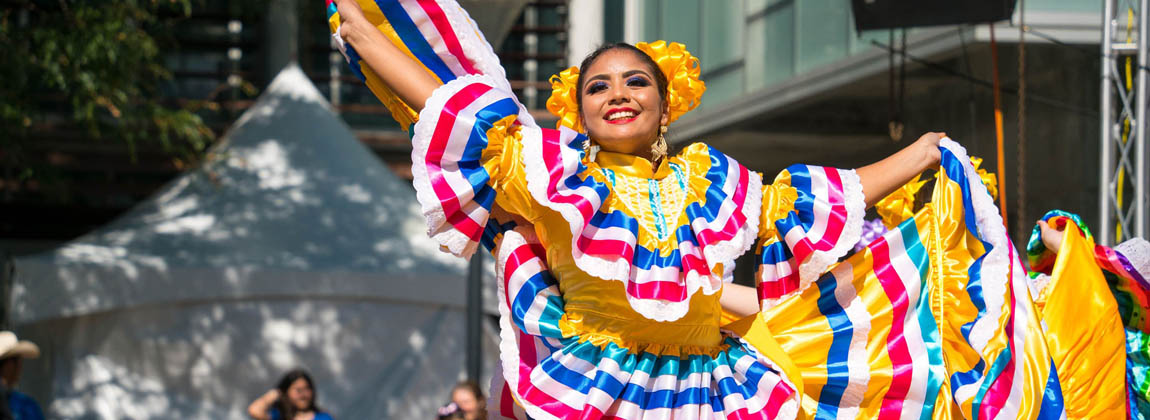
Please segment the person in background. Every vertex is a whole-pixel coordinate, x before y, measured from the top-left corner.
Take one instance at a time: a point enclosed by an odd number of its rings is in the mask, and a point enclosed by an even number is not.
[[[1035,304],[1047,330],[1046,338],[1060,377],[1091,377],[1086,381],[1068,381],[1062,386],[1066,398],[1068,418],[1119,418],[1122,410],[1103,411],[1102,407],[1125,406],[1126,418],[1140,420],[1150,419],[1150,345],[1150,281],[1150,243],[1142,238],[1131,238],[1111,248],[1094,242],[1091,232],[1078,215],[1053,209],[1038,221],[1027,246],[1032,292]],[[1071,317],[1058,317],[1070,304],[1074,309]]]
[[[463,411],[459,409],[458,405],[452,402],[438,409],[437,418],[439,420],[460,420],[464,419],[464,415]]]
[[[18,340],[16,335],[9,331],[0,331],[0,384],[5,395],[3,399],[7,405],[7,410],[1,410],[0,417],[18,420],[42,420],[44,416],[38,403],[29,396],[14,389],[21,377],[23,359],[33,359],[39,357],[40,351],[37,345],[31,342]]]
[[[314,384],[309,374],[301,369],[295,369],[285,374],[280,380],[275,388],[270,390],[250,404],[248,408],[248,413],[251,418],[258,420],[332,420],[331,416],[316,405],[316,394]]]
[[[486,400],[482,391],[478,384],[473,381],[464,381],[459,383],[452,389],[451,398],[452,402],[464,416],[462,418],[468,420],[486,420]]]

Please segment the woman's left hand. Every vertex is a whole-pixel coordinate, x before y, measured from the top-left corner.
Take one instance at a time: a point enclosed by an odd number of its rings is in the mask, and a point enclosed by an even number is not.
[[[1041,238],[1043,243],[1048,250],[1056,254],[1059,252],[1065,234],[1064,227],[1061,229],[1051,226],[1045,221],[1039,221],[1037,223],[1040,228]]]
[[[940,141],[947,135],[942,132],[927,132],[910,145],[905,147],[893,155],[873,164],[860,168],[856,172],[859,176],[864,192],[867,207],[872,206],[881,199],[911,180],[915,176],[928,169],[935,169],[941,160]]]
[[[947,136],[945,132],[927,132],[907,148],[915,148],[919,157],[920,171],[932,168],[940,163],[941,153],[939,149],[941,139]]]

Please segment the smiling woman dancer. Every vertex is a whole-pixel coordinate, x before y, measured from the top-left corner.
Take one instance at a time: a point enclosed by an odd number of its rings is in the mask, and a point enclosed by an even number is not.
[[[764,185],[761,176],[705,144],[694,144],[669,157],[664,136],[668,125],[698,105],[704,90],[698,61],[677,43],[610,44],[590,54],[580,66],[553,77],[548,109],[561,118],[558,129],[540,128],[514,96],[495,55],[465,11],[454,2],[430,0],[328,0],[333,36],[355,71],[412,134],[414,184],[431,234],[448,252],[469,257],[481,244],[496,253],[500,288],[502,369],[490,405],[494,416],[518,418],[853,418],[857,416],[885,418],[1030,418],[1062,415],[1062,397],[1027,294],[1023,271],[1003,231],[998,213],[961,147],[931,132],[892,156],[856,171],[795,164]],[[928,168],[940,170],[931,204],[863,251],[838,262],[858,240],[864,209]],[[758,287],[748,311],[735,292],[721,298],[737,257],[754,247],[759,255]],[[738,312],[765,314],[724,326],[723,305]]]

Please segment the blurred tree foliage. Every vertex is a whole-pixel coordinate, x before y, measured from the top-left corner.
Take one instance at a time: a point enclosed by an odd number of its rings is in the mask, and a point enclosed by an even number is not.
[[[164,51],[175,46],[173,31],[178,21],[191,15],[197,0],[0,0],[0,103],[0,164],[18,170],[21,180],[39,176],[26,159],[27,148],[47,128],[79,131],[93,141],[124,141],[134,157],[136,147],[147,142],[157,142],[179,162],[194,162],[214,138],[214,134],[194,111],[196,103],[174,106],[173,101],[161,102],[160,87],[173,76],[163,65]]]

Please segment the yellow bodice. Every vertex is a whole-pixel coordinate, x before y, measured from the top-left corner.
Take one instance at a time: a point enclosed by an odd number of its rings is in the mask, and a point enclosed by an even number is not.
[[[710,294],[696,293],[691,297],[687,314],[678,320],[667,322],[656,321],[645,317],[633,309],[632,305],[659,305],[656,301],[630,302],[626,291],[627,283],[600,279],[589,275],[576,265],[571,248],[571,230],[552,228],[566,226],[567,222],[557,212],[543,212],[534,222],[537,234],[547,251],[547,262],[558,281],[565,304],[564,326],[571,329],[564,334],[577,335],[598,345],[613,343],[634,352],[645,351],[656,354],[715,354],[721,349],[719,293]],[[590,169],[605,178],[614,178],[616,185],[623,184],[625,178],[654,180],[663,187],[661,197],[683,207],[683,199],[674,195],[686,193],[665,180],[674,181],[675,173],[665,158],[657,168],[643,158],[611,152],[599,152]],[[632,202],[648,203],[649,197],[644,192],[616,187],[611,191],[615,194],[630,194]],[[659,229],[651,224],[659,222],[650,218],[638,218],[644,229],[654,232]],[[639,214],[650,214],[639,209],[632,209]]]

